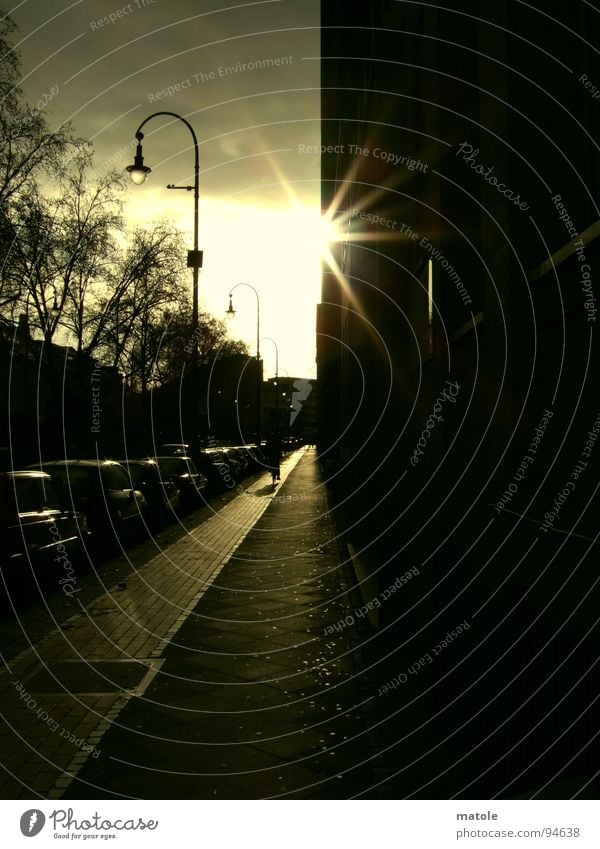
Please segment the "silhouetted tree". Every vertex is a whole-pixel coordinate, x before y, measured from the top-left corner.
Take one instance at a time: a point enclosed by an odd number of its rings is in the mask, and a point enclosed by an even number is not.
[[[47,107],[55,93],[54,89],[47,92],[40,102],[32,106],[25,102],[20,85],[20,55],[11,42],[16,27],[11,18],[0,12],[0,50],[2,58],[0,65],[0,165],[0,208],[4,208],[20,191],[30,178],[50,169],[60,170],[70,146],[76,141],[71,128],[67,123],[51,131],[47,118]]]
[[[166,304],[162,310],[145,313],[132,334],[132,343],[128,351],[126,372],[132,388],[142,390],[181,380],[189,368],[192,340],[191,305],[185,298],[177,303]],[[197,334],[200,365],[208,365],[217,358],[233,354],[248,354],[246,343],[229,339],[225,323],[207,314],[200,313]]]
[[[2,57],[0,64],[0,308],[12,304],[19,299],[21,293],[18,281],[10,272],[10,258],[19,235],[20,219],[15,212],[14,205],[24,191],[29,189],[35,179],[62,171],[79,144],[69,124],[50,130],[47,106],[57,92],[53,89],[45,94],[39,103],[32,106],[25,102],[20,86],[20,55],[11,42],[16,27],[10,17],[0,13],[0,53]]]

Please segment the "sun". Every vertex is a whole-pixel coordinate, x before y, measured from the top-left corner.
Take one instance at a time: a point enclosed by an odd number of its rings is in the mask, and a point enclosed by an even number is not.
[[[321,216],[319,224],[321,242],[323,247],[323,252],[325,252],[327,246],[333,243],[341,241],[344,239],[344,235],[341,231],[339,225],[326,214]]]
[[[342,230],[340,222],[336,222],[330,214],[326,213],[320,216],[317,227],[315,242],[318,247],[319,257],[321,263],[331,268],[336,264],[333,251],[336,244],[346,240],[347,236]]]

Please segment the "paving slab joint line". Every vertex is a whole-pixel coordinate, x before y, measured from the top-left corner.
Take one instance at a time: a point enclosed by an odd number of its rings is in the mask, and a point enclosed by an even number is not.
[[[84,767],[93,752],[88,753],[78,752],[71,760],[61,775],[55,782],[52,788],[47,795],[47,799],[60,799],[76,777]],[[96,748],[104,735],[110,728],[113,723],[103,720],[94,732],[85,737],[89,744]],[[120,697],[122,704],[120,709],[122,709],[132,696],[128,694],[129,695]],[[81,759],[82,753],[85,757]]]
[[[162,666],[162,661],[158,661],[150,668],[133,692],[123,692],[118,698],[114,706],[108,710],[105,716],[91,734],[87,735],[86,740],[96,748],[96,744],[100,742],[102,738],[111,727],[122,711],[131,699],[141,697],[159,671]],[[92,753],[79,751],[72,759],[61,777],[57,779],[52,789],[48,794],[48,798],[61,798],[78,774],[84,767]]]

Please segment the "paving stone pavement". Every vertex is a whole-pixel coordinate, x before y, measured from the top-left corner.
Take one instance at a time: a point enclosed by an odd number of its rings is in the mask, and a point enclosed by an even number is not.
[[[0,674],[3,725],[0,740],[5,777],[0,793],[5,798],[29,797],[75,799],[98,798],[346,798],[368,794],[377,774],[369,725],[369,684],[357,665],[349,631],[325,636],[325,628],[348,614],[352,605],[314,449],[295,453],[282,464],[282,483],[274,492],[265,474],[251,488],[130,574],[124,589],[114,585],[14,660]]]

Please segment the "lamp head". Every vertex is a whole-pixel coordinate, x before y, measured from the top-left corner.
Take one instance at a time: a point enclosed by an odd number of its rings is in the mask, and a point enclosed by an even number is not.
[[[136,136],[138,141],[133,165],[127,166],[126,171],[129,173],[131,181],[136,185],[142,185],[146,180],[152,169],[144,165],[141,141],[144,135],[140,133]]]
[[[234,308],[233,309],[232,299],[232,295],[230,292],[229,299],[229,304],[228,308],[226,312],[227,317],[231,319],[235,316],[236,312]]]

